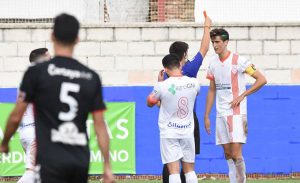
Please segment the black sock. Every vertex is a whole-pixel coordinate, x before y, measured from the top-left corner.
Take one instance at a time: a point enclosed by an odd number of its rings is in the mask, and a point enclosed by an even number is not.
[[[182,183],[186,183],[185,175],[182,169],[181,170],[180,174],[181,182]]]
[[[165,183],[169,183],[169,173],[167,165],[168,164],[164,164],[163,168],[162,177],[162,182]]]

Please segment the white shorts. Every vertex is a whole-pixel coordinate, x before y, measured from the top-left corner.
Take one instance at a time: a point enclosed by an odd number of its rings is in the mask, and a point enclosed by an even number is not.
[[[217,145],[233,143],[246,143],[248,131],[247,116],[248,115],[231,115],[233,116],[229,116],[217,117],[216,122],[216,143]]]
[[[36,154],[36,140],[31,138],[27,138],[25,139],[21,139],[21,143],[26,155],[25,164],[25,168],[30,169],[34,169]]]
[[[184,162],[193,163],[195,162],[195,143],[194,138],[175,139],[171,138],[161,138],[160,141],[160,145],[161,153],[162,163],[165,164],[181,160]]]

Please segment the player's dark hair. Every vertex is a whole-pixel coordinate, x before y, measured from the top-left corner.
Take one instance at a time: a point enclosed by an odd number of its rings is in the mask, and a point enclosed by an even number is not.
[[[169,49],[169,53],[171,54],[174,53],[172,54],[177,54],[179,58],[180,62],[181,61],[187,52],[187,51],[189,47],[187,43],[181,41],[177,41],[173,43],[172,43]]]
[[[163,67],[166,68],[170,69],[171,70],[175,68],[179,68],[180,66],[180,62],[179,58],[177,54],[172,53],[167,55],[162,59],[162,61]]]
[[[210,31],[210,37],[211,39],[217,36],[220,36],[223,42],[224,41],[229,40],[229,33],[224,29],[220,28],[220,29],[217,28]]]
[[[64,44],[69,45],[75,43],[76,39],[78,35],[80,25],[78,21],[74,16],[66,14],[61,14],[56,17],[55,16],[54,23],[53,31],[55,39],[58,41]]]
[[[47,48],[37,48],[39,49],[32,50],[29,56],[29,61],[31,62],[35,62],[40,56],[44,56],[48,50]]]

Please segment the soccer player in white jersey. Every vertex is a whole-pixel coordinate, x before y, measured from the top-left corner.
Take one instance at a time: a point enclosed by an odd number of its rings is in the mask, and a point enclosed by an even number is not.
[[[21,178],[19,179],[18,183],[33,183],[34,181],[34,172],[33,172],[35,160],[36,153],[35,128],[34,119],[33,108],[32,104],[29,104],[24,114],[21,122],[19,127],[19,131],[20,139],[21,143],[26,155],[25,162],[25,168],[26,168],[25,172]],[[50,56],[47,48],[40,48],[32,51],[31,52],[29,58],[30,63],[34,64],[35,62],[39,62],[46,61],[50,60]]]
[[[242,146],[246,143],[247,133],[247,110],[246,97],[258,90],[267,83],[266,79],[259,71],[255,69],[254,65],[246,58],[230,52],[227,48],[229,40],[229,35],[227,31],[223,29],[215,29],[210,32],[213,47],[217,55],[210,61],[208,69],[207,77],[210,81],[209,89],[206,101],[205,119],[205,129],[209,135],[211,132],[209,115],[216,95],[216,107],[217,111],[216,126],[216,145],[222,145],[229,169],[229,177],[231,183],[246,183],[246,174],[245,163],[242,154]],[[246,89],[246,85],[245,74],[247,74],[255,79],[255,83],[248,89]]]
[[[170,173],[169,180],[170,183],[180,183],[181,181],[179,171],[180,173],[180,162],[181,162],[187,183],[197,183],[197,177],[194,170],[195,152],[194,129],[194,119],[193,110],[196,97],[200,89],[199,83],[195,78],[191,78],[182,75],[179,59],[176,54],[169,54],[163,58],[162,62],[166,73],[168,74],[169,78],[157,84],[147,99],[147,106],[152,107],[159,101],[161,102],[160,107],[159,117],[160,141],[161,155],[163,164],[167,164]]]

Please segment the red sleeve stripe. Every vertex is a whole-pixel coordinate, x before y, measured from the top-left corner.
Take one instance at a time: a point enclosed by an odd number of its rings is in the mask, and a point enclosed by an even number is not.
[[[210,80],[214,80],[215,78],[211,75],[207,75],[206,78]]]
[[[153,95],[150,94],[147,98],[147,101],[151,104],[156,104],[159,100],[154,99]]]

